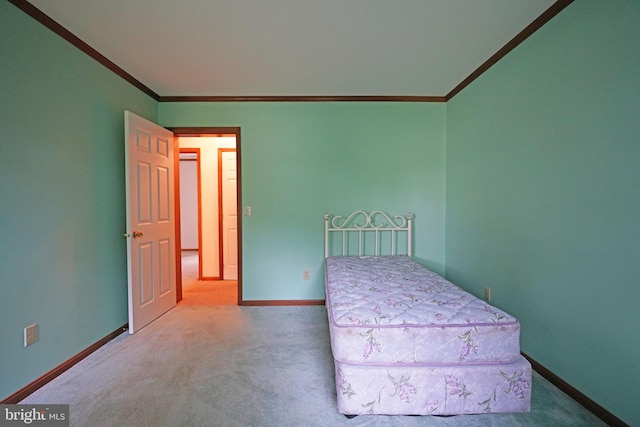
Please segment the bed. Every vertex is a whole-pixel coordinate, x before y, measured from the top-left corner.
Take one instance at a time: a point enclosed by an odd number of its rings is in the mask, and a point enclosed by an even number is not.
[[[473,296],[412,259],[412,214],[392,217],[381,211],[356,211],[345,217],[325,215],[325,278],[326,304],[334,365],[338,408],[341,413],[350,416],[363,414],[414,415],[444,415],[519,412],[529,412],[531,397],[531,365],[520,353],[519,343],[520,325],[517,319],[505,312]]]

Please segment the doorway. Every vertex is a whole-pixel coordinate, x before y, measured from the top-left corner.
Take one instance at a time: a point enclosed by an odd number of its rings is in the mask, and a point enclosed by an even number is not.
[[[179,152],[179,157],[180,215],[180,233],[182,260],[182,280],[202,280],[201,237],[201,179],[200,148],[180,147]]]
[[[196,204],[198,214],[189,216],[181,214],[180,236],[183,259],[183,273],[179,275],[181,295],[178,299],[198,297],[198,305],[209,303],[205,305],[229,304],[229,298],[233,298],[232,305],[242,305],[241,232],[241,220],[235,215],[239,212],[241,186],[240,163],[240,128],[169,128],[174,132],[177,146],[182,154],[180,163],[191,164],[185,171],[180,167],[180,192],[186,192],[182,188],[182,175],[197,188],[189,190],[192,205]],[[220,181],[220,152],[234,154],[233,162],[226,161],[227,169],[234,171],[233,182],[235,187],[223,186]],[[193,237],[193,233],[188,230],[187,222],[197,229],[197,241]],[[223,220],[230,213],[234,213],[233,224],[229,225],[228,218],[223,226]],[[236,267],[230,270],[224,266],[229,264],[229,259],[231,265]],[[222,186],[229,195],[222,197]],[[234,205],[224,207],[223,203]],[[237,277],[232,273],[237,270]],[[178,199],[183,200],[182,193]]]

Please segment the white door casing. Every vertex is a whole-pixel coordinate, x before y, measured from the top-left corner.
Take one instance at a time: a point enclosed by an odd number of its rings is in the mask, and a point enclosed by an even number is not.
[[[222,201],[223,272],[222,276],[224,280],[238,280],[238,234],[237,223],[238,219],[237,212],[237,174],[236,151],[222,150],[220,153],[221,157]]]
[[[129,334],[133,334],[172,308],[176,305],[176,260],[174,188],[174,141],[172,132],[125,110],[125,154],[127,251]]]

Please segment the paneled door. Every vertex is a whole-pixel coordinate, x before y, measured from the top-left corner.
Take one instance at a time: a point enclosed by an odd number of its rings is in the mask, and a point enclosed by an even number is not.
[[[126,224],[128,280],[129,333],[133,334],[172,308],[176,305],[176,259],[174,189],[174,141],[172,132],[130,112],[125,111]]]
[[[235,149],[219,149],[221,177],[222,209],[222,244],[223,259],[222,278],[225,280],[238,280],[238,235],[237,224],[238,220],[237,211],[237,176],[236,153]]]

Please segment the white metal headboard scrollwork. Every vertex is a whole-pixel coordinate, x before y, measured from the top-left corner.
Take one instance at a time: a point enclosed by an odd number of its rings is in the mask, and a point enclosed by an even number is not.
[[[342,251],[342,256],[347,255],[347,249],[349,233],[357,233],[358,256],[364,256],[363,246],[365,235],[373,234],[374,238],[374,255],[377,256],[381,254],[381,249],[382,233],[390,233],[390,255],[396,255],[396,246],[399,232],[406,232],[406,240],[407,246],[406,255],[412,257],[412,214],[409,213],[405,216],[397,215],[392,217],[382,211],[379,210],[368,213],[361,211],[356,211],[345,217],[337,215],[332,217],[327,213],[324,214],[325,232],[325,258],[329,257],[330,249],[330,233],[339,233],[341,241]]]

